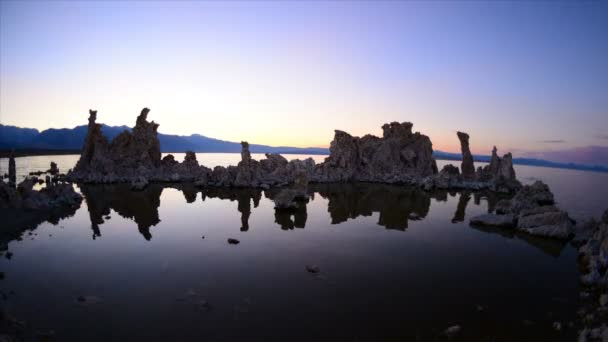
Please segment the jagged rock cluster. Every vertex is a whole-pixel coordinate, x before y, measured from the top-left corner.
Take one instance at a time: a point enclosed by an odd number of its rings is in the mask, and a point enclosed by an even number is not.
[[[316,164],[312,158],[289,161],[279,154],[266,154],[266,158],[259,161],[252,159],[247,142],[242,142],[241,161],[235,166],[208,168],[199,164],[193,152],[187,152],[184,162],[177,162],[172,154],[161,159],[160,146],[157,136],[158,124],[146,121],[150,109],[144,108],[138,117],[132,132],[125,131],[110,142],[101,134],[101,125],[96,123],[96,111],[90,110],[88,131],[81,157],[75,168],[68,173],[68,180],[92,183],[130,182],[134,190],[142,190],[150,182],[193,182],[196,186],[237,187],[258,187],[264,189],[294,183],[300,174],[312,183],[347,182],[370,182],[420,185],[428,190],[436,188],[489,189],[493,191],[512,192],[521,186],[515,178],[510,153],[499,159],[494,148],[491,164],[475,171],[466,133],[459,132],[458,136],[461,142],[463,154],[462,175],[455,166],[447,166],[438,173],[431,142],[427,136],[412,132],[412,124],[395,122],[382,126],[383,136],[366,135],[362,137],[354,137],[345,132],[337,130],[330,146],[330,154],[323,163]],[[284,204],[278,204],[279,207],[292,205],[291,197],[286,194]]]
[[[425,178],[422,183],[425,189],[429,190],[434,188],[439,189],[470,189],[474,190],[487,189],[498,192],[509,193],[513,193],[517,191],[521,188],[521,183],[517,180],[513,166],[511,153],[505,154],[502,158],[498,157],[496,147],[493,148],[492,155],[490,163],[482,168],[481,166],[475,171],[473,159],[469,146],[469,135],[462,132],[456,132],[461,145],[462,155],[463,160],[461,165],[462,173],[456,166],[449,164],[444,166],[438,175]]]
[[[334,139],[330,145],[330,155],[325,162],[316,168],[312,179],[317,182],[334,182],[357,181],[392,183],[409,183],[437,173],[436,161],[433,156],[432,143],[428,137],[417,132],[412,134],[412,124],[408,122],[402,123],[393,122],[382,126],[383,132],[382,138],[367,134],[363,137],[353,137],[345,132],[336,129]]]
[[[512,199],[504,199],[497,203],[496,208],[496,213],[485,214],[471,218],[471,224],[515,229],[529,234],[549,237],[561,239],[567,239],[571,237],[574,227],[574,222],[569,217],[567,213],[558,209],[554,204],[554,198],[548,186],[540,181],[536,181],[534,184],[523,186],[515,195]]]
[[[34,190],[34,186],[38,183],[44,183],[36,177],[28,177],[16,186],[9,180],[8,184],[0,180],[0,209],[50,210],[62,207],[79,207],[82,197],[74,190],[72,185],[67,183],[59,183],[58,180],[47,176],[46,187],[39,190]],[[11,156],[9,164],[13,166],[9,168],[9,179],[15,179],[15,159]],[[57,165],[52,161],[51,167],[57,169]]]

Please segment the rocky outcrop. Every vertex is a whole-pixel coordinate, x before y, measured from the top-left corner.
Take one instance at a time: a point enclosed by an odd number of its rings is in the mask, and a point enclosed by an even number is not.
[[[16,187],[11,183],[0,182],[0,222],[2,222],[2,229],[0,229],[0,250],[6,250],[6,242],[19,237],[25,229],[33,229],[40,223],[45,221],[56,222],[61,218],[73,215],[80,206],[82,198],[73,188],[72,184],[67,183],[47,182],[46,187],[39,190],[34,189],[38,179],[32,178],[26,178]]]
[[[293,209],[298,208],[298,201],[304,201],[308,200],[308,173],[304,170],[297,170],[295,178],[292,188],[283,189],[274,197],[275,209]]]
[[[58,174],[59,172],[59,170],[57,164],[55,162],[51,161],[50,164],[50,169],[46,172],[49,173],[54,176]]]
[[[585,225],[583,233],[584,237],[580,239],[584,243],[578,248],[581,274],[580,280],[587,295],[585,300],[581,301],[582,306],[579,311],[583,319],[584,328],[579,333],[579,340],[595,340],[600,341],[603,335],[605,341],[608,336],[608,329],[605,324],[608,320],[608,208],[604,213],[600,221],[591,220]],[[582,232],[577,230],[577,236]]]
[[[408,122],[402,123],[395,122],[382,126],[383,138],[367,135],[361,138],[352,136],[345,132],[336,130],[334,138],[330,145],[330,156],[321,164],[316,167],[311,179],[316,182],[341,182],[358,181],[392,183],[410,183],[418,181],[424,177],[437,174],[437,168],[435,160],[432,155],[432,143],[428,137],[417,132],[412,134],[412,124]]]
[[[491,226],[515,229],[529,234],[560,239],[567,239],[572,236],[574,228],[574,222],[569,217],[567,213],[554,206],[554,197],[547,185],[540,181],[536,181],[534,184],[525,186],[510,200],[504,199],[496,204],[496,214],[487,214],[474,217],[470,220],[471,224],[476,225]]]
[[[133,189],[141,190],[148,182],[191,182],[200,187],[249,187],[267,189],[294,183],[300,175],[313,183],[348,182],[367,182],[421,185],[427,190],[456,188],[465,189],[489,189],[493,191],[514,192],[519,186],[512,167],[510,154],[500,159],[495,155],[490,166],[475,174],[466,133],[457,133],[463,148],[463,174],[454,166],[447,166],[438,174],[431,141],[427,136],[412,132],[412,124],[408,122],[400,123],[395,122],[383,125],[383,137],[368,135],[361,137],[354,137],[345,132],[337,130],[330,146],[330,154],[323,163],[317,164],[312,159],[288,161],[278,154],[266,154],[266,158],[259,161],[252,159],[248,142],[242,142],[241,161],[235,166],[217,166],[212,170],[199,164],[193,152],[187,152],[184,161],[180,163],[170,154],[161,159],[160,146],[157,136],[158,124],[146,121],[150,109],[144,108],[138,117],[132,132],[124,131],[110,142],[101,134],[101,126],[96,123],[97,111],[90,110],[88,131],[81,157],[76,166],[66,177],[70,181],[97,183],[112,183],[116,182],[133,183]]]
[[[469,142],[469,135],[466,133],[458,131],[457,135],[461,145],[462,159],[461,169],[462,171],[462,177],[466,180],[474,180],[476,175],[475,174],[475,169],[472,155],[470,151]]]
[[[516,178],[513,166],[510,152],[499,159],[496,147],[494,147],[490,163],[482,168],[481,166],[475,173],[473,159],[470,151],[469,142],[469,135],[462,132],[456,132],[461,144],[462,156],[462,173],[460,173],[457,167],[450,164],[444,166],[444,167],[438,175],[425,178],[420,184],[427,190],[438,189],[461,189],[478,190],[487,189],[491,191],[505,193],[514,193],[521,188],[521,184]]]

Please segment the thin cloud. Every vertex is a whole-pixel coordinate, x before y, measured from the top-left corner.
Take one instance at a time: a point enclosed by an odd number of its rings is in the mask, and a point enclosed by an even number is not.
[[[602,140],[608,140],[608,134],[597,134],[595,137]]]
[[[541,143],[554,144],[559,144],[564,143],[567,141],[565,140],[557,139],[559,140],[541,140],[537,142]]]

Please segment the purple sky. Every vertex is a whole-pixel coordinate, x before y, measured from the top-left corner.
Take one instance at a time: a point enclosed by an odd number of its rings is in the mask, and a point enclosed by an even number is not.
[[[585,160],[604,164],[608,163],[608,2],[252,2],[40,1],[1,1],[0,6],[0,123],[41,129],[85,124],[89,107],[99,110],[99,121],[112,125],[132,125],[139,110],[146,105],[151,108],[150,118],[160,123],[160,132],[179,134],[197,133],[226,140],[297,146],[327,146],[337,128],[359,135],[381,133],[380,126],[388,121],[412,121],[414,129],[430,136],[436,149],[454,152],[459,150],[455,130],[468,131],[474,153],[488,153],[495,144],[501,153],[512,150],[516,156],[538,156],[557,161]]]

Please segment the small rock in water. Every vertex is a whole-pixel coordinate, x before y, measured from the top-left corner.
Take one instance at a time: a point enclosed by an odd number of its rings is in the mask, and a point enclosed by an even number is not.
[[[207,312],[211,310],[211,305],[205,300],[200,300],[197,305],[200,310],[204,312]]]
[[[240,242],[239,240],[232,238],[228,238],[228,240],[227,240],[229,244],[239,244]]]
[[[201,239],[205,239],[205,238],[204,234],[201,238]]]
[[[444,335],[448,337],[449,338],[453,337],[458,334],[461,330],[461,327],[458,325],[448,327],[444,332]]]
[[[552,325],[555,330],[560,331],[561,331],[562,327],[562,324],[561,323],[556,321],[557,322],[553,322],[553,325]]]
[[[600,306],[606,306],[608,303],[608,294],[602,294],[599,299]]]
[[[97,304],[101,302],[101,300],[99,297],[93,296],[89,296],[79,295],[76,299],[76,303],[80,305],[87,306]]]
[[[320,272],[320,268],[318,266],[314,265],[306,265],[305,267],[307,272],[315,274]]]
[[[107,215],[108,216],[105,216],[106,221],[107,220],[111,219],[111,216]]]
[[[13,253],[9,251],[5,253],[5,257],[10,260],[12,257]]]

